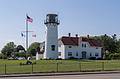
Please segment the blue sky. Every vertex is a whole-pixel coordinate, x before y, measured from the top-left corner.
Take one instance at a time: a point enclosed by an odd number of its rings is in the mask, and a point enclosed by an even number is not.
[[[33,23],[29,24],[29,30],[34,31],[34,32],[29,34],[29,44],[36,41],[40,42],[44,40],[45,38],[45,27],[44,23],[45,17],[47,13],[55,13],[59,14],[60,24],[58,28],[59,28],[59,37],[66,35],[70,32],[74,36],[75,34],[79,34],[81,36],[88,35],[98,35],[107,34],[111,35],[115,33],[119,36],[118,37],[120,36],[120,0],[0,0],[0,44],[0,49],[8,42],[12,41],[16,43],[14,44],[20,44],[25,45],[25,38],[23,37],[21,37],[21,31],[24,31],[25,29],[25,23],[26,13],[31,17],[34,19]],[[38,36],[35,38],[34,38],[30,35],[35,34]]]

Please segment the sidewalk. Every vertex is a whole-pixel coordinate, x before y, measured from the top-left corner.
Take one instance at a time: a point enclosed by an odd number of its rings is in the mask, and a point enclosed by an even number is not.
[[[120,71],[100,71],[98,72],[70,72],[56,73],[42,73],[28,74],[12,74],[4,75],[0,75],[0,78],[5,77],[24,77],[37,76],[58,76],[62,75],[60,76],[65,75],[81,75],[94,74],[111,74],[120,73]]]

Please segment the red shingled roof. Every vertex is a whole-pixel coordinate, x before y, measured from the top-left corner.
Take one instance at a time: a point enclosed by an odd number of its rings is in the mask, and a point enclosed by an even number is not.
[[[96,47],[102,47],[102,43],[98,40],[97,40],[90,38],[84,37],[80,37],[81,41],[86,42],[87,42],[91,45],[89,46]]]
[[[96,40],[91,38],[83,37],[68,37],[64,36],[61,38],[60,39],[64,45],[71,45],[78,46],[79,44],[79,42],[87,42],[91,45],[89,46],[96,47],[102,47],[102,45],[100,41],[98,40]]]
[[[63,36],[63,37],[59,39],[63,42],[64,45],[75,45],[73,46],[78,45],[78,37],[67,37]]]

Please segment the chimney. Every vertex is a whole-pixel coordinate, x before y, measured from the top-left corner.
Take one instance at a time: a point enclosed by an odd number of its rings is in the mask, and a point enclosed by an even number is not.
[[[87,39],[88,38],[91,36],[87,35]]]
[[[78,37],[78,34],[74,35],[77,37]]]
[[[68,33],[69,37],[71,37],[71,33]]]

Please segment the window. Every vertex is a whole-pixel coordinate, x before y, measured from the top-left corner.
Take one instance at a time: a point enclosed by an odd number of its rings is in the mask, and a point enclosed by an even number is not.
[[[86,44],[82,44],[82,47],[86,47]]]
[[[55,17],[55,21],[58,22],[58,17]]]
[[[45,46],[43,46],[43,51],[45,48]]]
[[[61,44],[58,44],[59,47],[61,47]]]
[[[49,16],[47,16],[46,19],[47,22],[49,22]]]
[[[92,53],[90,53],[90,58],[92,55]]]
[[[59,56],[61,56],[61,52],[59,52]]]
[[[78,52],[76,52],[76,56],[78,56]]]
[[[72,46],[69,46],[69,48],[72,48]]]
[[[95,56],[99,56],[99,54],[97,53],[95,53]]]
[[[82,47],[84,47],[84,44],[82,44]]]
[[[68,52],[68,56],[72,56],[72,52]]]
[[[51,45],[51,50],[54,51],[55,51],[55,45]]]

